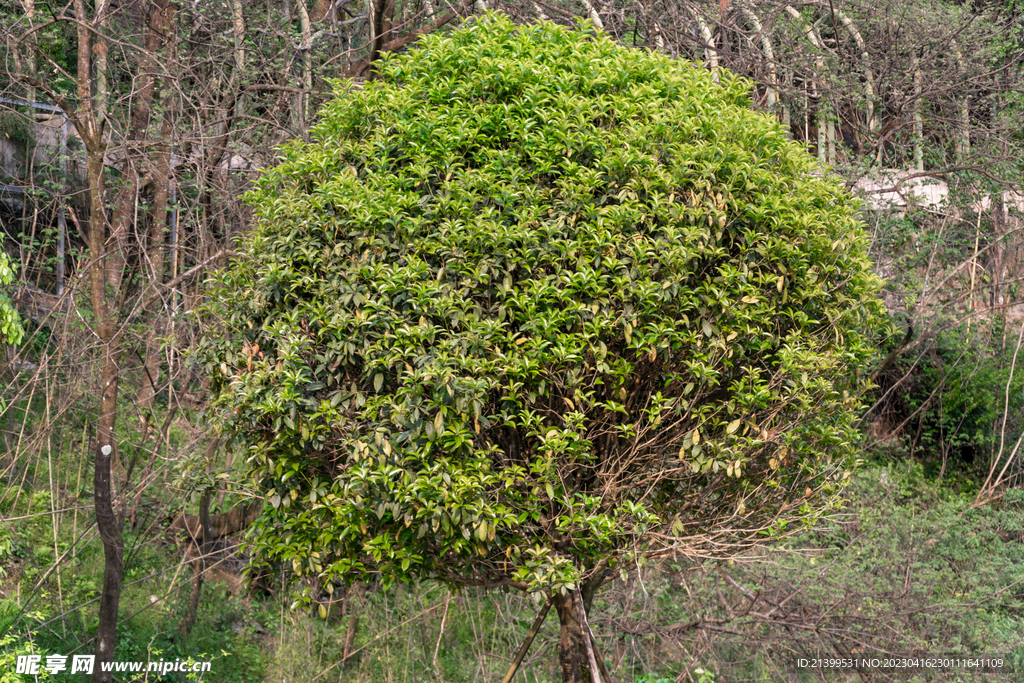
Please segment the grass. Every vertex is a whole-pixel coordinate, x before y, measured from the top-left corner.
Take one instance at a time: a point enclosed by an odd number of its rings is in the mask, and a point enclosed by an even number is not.
[[[644,576],[610,582],[598,595],[590,618],[602,653],[616,680],[630,683],[780,681],[821,681],[816,672],[795,669],[796,659],[872,653],[997,654],[1024,671],[1024,492],[1012,491],[997,504],[973,508],[970,488],[937,486],[918,465],[901,461],[867,465],[853,477],[846,509],[823,526],[735,564],[674,562],[644,569]],[[181,634],[193,573],[160,517],[160,496],[178,495],[156,486],[137,526],[126,528],[125,580],[117,654],[119,660],[213,659],[213,669],[203,680],[231,683],[468,683],[500,680],[540,606],[530,596],[469,589],[456,594],[436,585],[394,586],[385,593],[370,585],[331,605],[327,616],[289,609],[289,590],[276,584],[233,596],[223,584],[207,581],[193,630]],[[101,547],[89,528],[88,509],[55,515],[53,509],[88,507],[90,496],[85,487],[65,486],[52,495],[41,486],[8,496],[0,507],[3,517],[26,517],[0,526],[0,663],[9,665],[19,653],[90,653],[103,563]],[[547,620],[515,680],[519,683],[557,683],[558,624],[553,616]],[[924,681],[1014,680],[1009,669],[1001,675],[961,671],[888,671],[889,680]],[[64,453],[60,482],[89,481],[76,460]],[[48,482],[47,460],[39,460],[25,473],[28,481]],[[342,661],[352,614],[358,617],[351,657]],[[0,672],[0,683],[27,680],[7,668]],[[825,680],[860,680],[855,673],[829,673]],[[160,680],[187,680],[186,674],[170,673]],[[60,572],[51,571],[61,555]]]

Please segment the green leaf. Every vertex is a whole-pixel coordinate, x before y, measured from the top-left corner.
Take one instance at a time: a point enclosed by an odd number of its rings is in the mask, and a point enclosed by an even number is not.
[[[382,58],[372,83],[340,86],[306,139],[285,145],[279,163],[264,168],[247,197],[254,219],[237,246],[242,255],[213,277],[210,300],[194,309],[209,331],[195,365],[210,369],[212,429],[231,436],[248,476],[274,506],[247,538],[253,557],[276,567],[321,552],[298,570],[385,583],[417,566],[417,576],[474,576],[491,582],[515,575],[533,590],[555,592],[577,585],[582,566],[634,567],[659,546],[650,530],[715,534],[728,526],[742,494],[749,526],[814,516],[824,502],[801,498],[808,485],[836,499],[821,483],[856,457],[861,396],[871,369],[881,308],[867,255],[868,238],[851,197],[773,119],[750,108],[751,82],[721,69],[713,75],[683,60],[625,47],[600,32],[577,31],[545,22],[522,27],[499,15],[485,14],[453,31],[424,35],[412,50]],[[742,425],[785,425],[786,455],[763,452],[769,439],[703,439],[699,425],[711,434],[740,435]],[[724,468],[737,478],[745,461],[767,464],[775,458],[779,485],[746,488],[713,472]],[[248,362],[239,349],[263,348],[269,371],[239,372]],[[479,553],[486,542],[500,543],[505,563],[481,563]],[[272,498],[287,486],[297,497]]]

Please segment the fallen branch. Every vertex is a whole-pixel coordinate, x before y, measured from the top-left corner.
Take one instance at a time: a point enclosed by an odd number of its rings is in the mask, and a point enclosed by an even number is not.
[[[538,614],[531,628],[502,680],[502,683],[510,683],[516,674],[521,663],[530,648],[546,617],[551,607],[551,602],[549,599]]]

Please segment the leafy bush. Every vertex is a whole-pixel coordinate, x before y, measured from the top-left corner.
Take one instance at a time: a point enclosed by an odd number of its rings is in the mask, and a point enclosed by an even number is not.
[[[922,463],[928,476],[959,477],[968,488],[975,488],[986,478],[991,463],[1001,452],[1003,460],[1011,453],[1021,432],[1024,389],[1024,373],[1015,361],[1016,341],[1004,328],[1007,324],[1001,317],[994,321],[977,320],[971,328],[961,325],[937,335],[929,352],[897,362],[880,380],[880,395],[886,396],[875,409],[878,431],[887,437],[873,449],[880,454],[901,457],[909,456]]]
[[[627,49],[592,31],[572,32],[547,23],[523,28],[490,14],[447,37],[429,36],[412,53],[383,62],[380,79],[359,87],[342,84],[306,143],[294,142],[249,196],[257,222],[240,247],[248,255],[220,275],[221,292],[202,312],[223,321],[221,334],[206,338],[203,360],[221,397],[214,404],[234,446],[242,449],[269,504],[248,539],[258,562],[283,562],[295,574],[411,580],[423,577],[464,585],[506,586],[550,593],[565,627],[578,626],[577,587],[587,599],[604,578],[674,549],[713,554],[727,540],[733,551],[835,502],[853,448],[861,369],[870,355],[878,286],[865,258],[865,236],[849,198],[772,120],[747,109],[749,82],[647,52]],[[578,629],[563,637],[563,654],[580,638]]]
[[[12,268],[8,256],[0,250],[0,341],[16,345],[20,343],[24,335],[24,329],[18,314],[14,308],[10,298],[1,290],[14,282],[16,274]],[[5,404],[0,400],[0,409]],[[0,246],[2,246],[2,238],[0,238]]]

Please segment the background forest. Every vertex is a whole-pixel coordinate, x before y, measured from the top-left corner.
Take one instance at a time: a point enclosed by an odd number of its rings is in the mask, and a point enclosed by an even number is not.
[[[0,240],[16,277],[8,290],[27,334],[3,349],[0,377],[0,682],[28,680],[13,669],[18,654],[93,653],[99,636],[117,631],[116,660],[213,659],[211,681],[499,681],[538,611],[532,600],[513,593],[361,583],[334,592],[315,584],[313,608],[293,609],[287,568],[243,578],[243,536],[264,503],[208,425],[209,382],[188,355],[204,330],[204,319],[190,313],[206,300],[208,274],[226,265],[251,218],[242,197],[286,140],[305,137],[335,79],[370,79],[382,54],[401,50],[425,33],[448,30],[486,9],[500,10],[517,22],[591,23],[617,40],[753,78],[753,106],[772,115],[814,156],[860,197],[891,328],[872,374],[874,390],[862,419],[862,465],[851,477],[846,507],[824,522],[753,554],[722,563],[682,558],[636,568],[606,585],[594,600],[602,607],[591,623],[615,681],[1010,680],[1024,665],[1024,492],[1020,487],[1024,415],[1022,181],[1024,6],[1016,0],[964,3],[918,0],[699,2],[612,0],[333,1],[10,0],[0,5]],[[796,659],[914,653],[1003,656],[1009,667],[1002,673],[869,670],[829,675],[795,668]],[[557,624],[549,619],[516,676],[517,681],[557,681]]]

